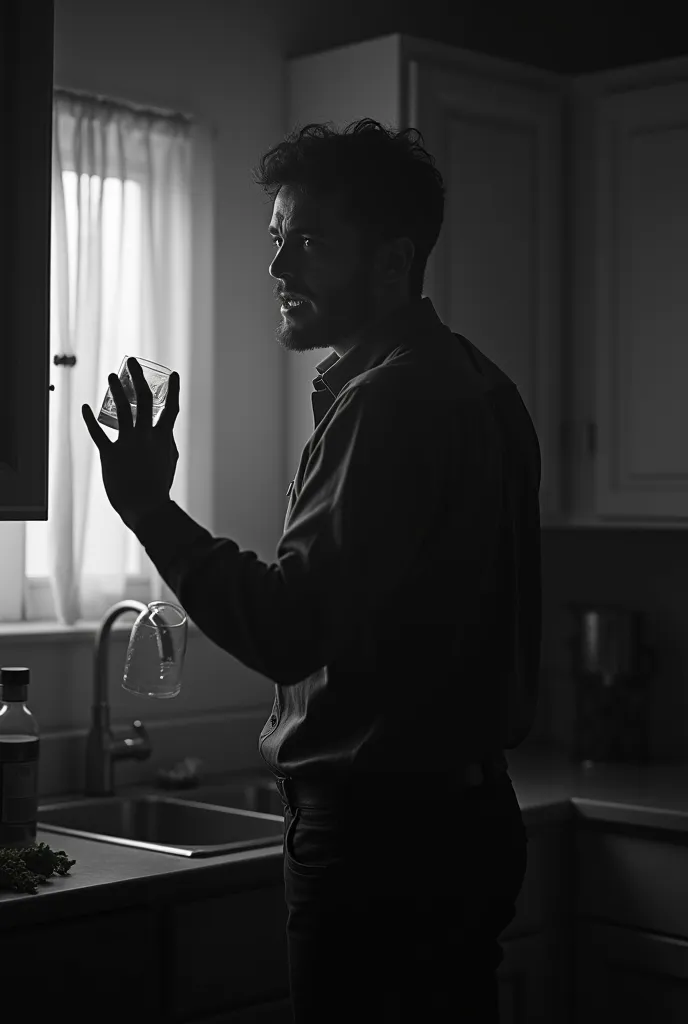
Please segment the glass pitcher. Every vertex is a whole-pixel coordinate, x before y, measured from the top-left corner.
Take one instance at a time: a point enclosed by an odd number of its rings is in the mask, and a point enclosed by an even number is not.
[[[126,690],[139,696],[163,699],[175,697],[181,691],[182,674],[187,642],[187,616],[182,608],[167,601],[152,602],[139,615],[132,629],[126,655],[122,687]]]

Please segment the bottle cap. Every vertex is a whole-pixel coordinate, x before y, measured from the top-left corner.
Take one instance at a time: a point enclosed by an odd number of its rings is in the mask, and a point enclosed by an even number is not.
[[[27,667],[2,667],[0,670],[0,685],[2,688],[2,700],[6,702],[25,701],[27,697],[27,687],[30,681],[30,669]]]

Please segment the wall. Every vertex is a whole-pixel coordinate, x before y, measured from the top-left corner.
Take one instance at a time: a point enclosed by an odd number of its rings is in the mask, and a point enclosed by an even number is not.
[[[212,234],[213,275],[209,316],[212,330],[212,508],[204,525],[272,562],[283,521],[287,478],[283,446],[285,355],[273,339],[277,311],[267,270],[271,253],[266,234],[270,208],[249,175],[260,154],[279,140],[283,129],[283,58],[397,31],[427,37],[570,74],[681,54],[680,35],[669,22],[635,23],[627,10],[621,31],[614,11],[597,2],[586,17],[584,9],[528,12],[527,6],[465,3],[448,15],[445,3],[389,5],[383,0],[347,5],[323,5],[315,0],[245,2],[241,0],[56,0],[55,82],[60,85],[188,112],[210,127],[213,159],[202,231]],[[560,604],[569,599],[624,599],[647,611],[662,646],[663,665],[654,691],[653,748],[657,754],[680,757],[686,750],[683,674],[688,658],[682,625],[683,586],[681,553],[688,540],[680,531],[546,531],[543,535],[544,619],[543,692],[532,740],[551,738],[565,746],[571,740],[571,682],[567,681]],[[115,631],[110,664],[113,725],[126,724],[140,714],[153,737],[154,758],[146,763],[121,763],[116,778],[130,782],[189,753],[204,757],[210,771],[261,765],[256,739],[270,709],[274,687],[197,633],[190,636],[183,693],[163,706],[129,697],[118,685],[124,660],[125,636]],[[93,632],[38,637],[30,633],[10,639],[0,634],[0,665],[23,664],[32,668],[32,706],[43,729],[41,793],[55,793],[82,787],[83,745],[91,699]]]

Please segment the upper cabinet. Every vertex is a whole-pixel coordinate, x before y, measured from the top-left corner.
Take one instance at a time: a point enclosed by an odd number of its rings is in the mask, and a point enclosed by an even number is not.
[[[569,456],[570,482],[564,509],[567,522],[680,527],[688,519],[688,230],[688,62],[685,58],[603,74],[577,77],[571,85],[572,193],[572,334],[566,358],[570,370],[565,401],[571,427]]]
[[[0,163],[0,341],[2,398],[0,402],[0,520],[47,520],[48,510],[49,330],[51,170],[53,65],[53,2],[30,4],[23,0],[5,0],[0,7],[0,107],[3,113],[3,157]]]
[[[446,181],[447,197],[443,231],[428,264],[424,290],[449,328],[468,337],[514,379],[537,429],[542,453],[541,518],[542,526],[681,526],[688,523],[688,245],[688,57],[583,76],[558,76],[525,66],[396,34],[289,61],[288,128],[316,120],[342,124],[368,116],[398,128],[419,128]],[[309,397],[316,359],[310,352],[288,360],[288,450],[291,470],[312,430]]]
[[[561,224],[562,197],[561,140],[564,79],[532,68],[395,34],[395,35],[289,61],[288,129],[310,122],[331,121],[340,126],[368,116],[395,128],[417,127],[443,175],[447,191],[444,222],[438,243],[428,262],[424,290],[447,326],[468,338],[506,371],[517,385],[537,429],[542,453],[541,518],[544,525],[560,513],[560,478]],[[320,353],[291,354],[287,362],[289,468],[293,470],[313,428],[309,396]]]
[[[466,336],[513,379],[538,431],[542,461],[540,497],[541,519],[545,524],[559,511],[561,406],[559,396],[561,336],[561,143],[562,99],[559,88],[547,81],[519,82],[519,72],[507,79],[485,66],[481,75],[475,68],[445,67],[421,59],[409,62],[411,123],[421,131],[444,176],[447,189],[444,226],[428,267],[425,290],[445,324]]]

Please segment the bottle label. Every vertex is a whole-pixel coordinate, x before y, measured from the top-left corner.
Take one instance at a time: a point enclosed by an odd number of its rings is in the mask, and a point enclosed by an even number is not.
[[[35,821],[37,810],[38,778],[38,760],[23,762],[4,762],[0,767],[0,823],[5,824],[19,824]]]

